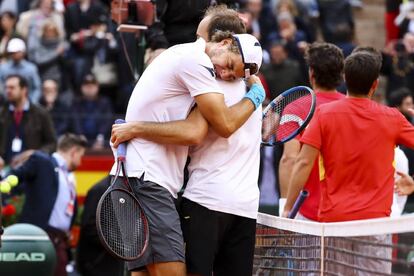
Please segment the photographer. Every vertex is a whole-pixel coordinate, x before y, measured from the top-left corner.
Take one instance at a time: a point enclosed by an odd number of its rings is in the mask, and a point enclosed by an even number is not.
[[[414,89],[414,34],[410,33],[406,33],[402,40],[393,41],[389,43],[382,53],[383,57],[383,62],[381,72],[387,78],[386,95],[387,102],[389,101],[391,93],[399,88],[406,87],[413,93]]]

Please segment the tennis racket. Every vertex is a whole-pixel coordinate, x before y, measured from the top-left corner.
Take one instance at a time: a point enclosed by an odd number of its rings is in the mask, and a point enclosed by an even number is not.
[[[118,145],[117,152],[117,167],[115,176],[113,177],[109,187],[102,196],[98,204],[96,216],[96,221],[99,238],[106,249],[114,256],[127,261],[135,260],[141,257],[144,253],[147,247],[149,238],[149,228],[147,219],[143,210],[139,202],[132,192],[133,191],[129,182],[125,168],[126,152],[126,143]],[[124,123],[124,120],[116,120],[115,123]],[[122,170],[122,176],[119,175]]]
[[[309,193],[307,190],[302,190],[298,197],[297,198],[292,208],[288,214],[288,218],[292,218],[291,219],[295,218],[301,206],[306,198],[308,197]]]
[[[316,103],[316,96],[311,88],[304,86],[297,86],[285,91],[273,100],[263,111],[262,126],[262,145],[271,146],[289,141],[297,135],[307,126],[313,115]]]

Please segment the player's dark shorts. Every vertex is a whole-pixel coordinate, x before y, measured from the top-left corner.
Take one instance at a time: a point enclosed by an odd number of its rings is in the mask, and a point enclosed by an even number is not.
[[[180,208],[181,223],[186,247],[186,260],[187,272],[193,274],[211,276],[213,271],[213,276],[226,276],[230,275],[245,276],[252,276],[256,224],[256,220],[235,215],[210,210],[183,197]]]
[[[184,251],[184,245],[179,216],[175,206],[173,198],[168,190],[153,182],[149,181],[144,181],[139,178],[129,178],[130,183],[138,200],[140,203],[147,217],[149,225],[149,241],[148,246],[143,256],[137,260],[128,262],[128,269],[134,271],[144,270],[146,265],[164,262],[185,262]]]

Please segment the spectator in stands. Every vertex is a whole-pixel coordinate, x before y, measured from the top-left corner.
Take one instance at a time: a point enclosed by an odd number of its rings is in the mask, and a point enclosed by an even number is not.
[[[64,19],[62,14],[54,10],[54,4],[53,0],[39,0],[35,6],[34,4],[34,8],[22,13],[20,16],[16,27],[19,34],[23,36],[24,40],[25,38],[30,49],[33,40],[37,41],[39,36],[40,37],[42,32],[43,26],[47,21],[53,21],[57,27],[59,31],[59,35],[63,38],[65,36]]]
[[[102,15],[106,15],[107,11],[100,1],[84,0],[78,0],[74,1],[67,6],[65,13],[65,29],[67,32],[67,39],[74,43],[81,42],[80,40],[83,32],[89,29],[95,19],[100,17]]]
[[[277,28],[277,24],[276,19],[269,4],[265,1],[259,0],[247,0],[245,4],[242,17],[246,17],[246,24],[247,32],[252,34],[259,39],[263,49],[267,49],[276,35]]]
[[[251,29],[252,27],[251,34],[254,35],[260,42],[261,38],[261,30],[259,22],[259,20],[262,8],[262,0],[248,0],[246,4],[246,9],[251,15]]]
[[[4,159],[5,163],[13,165],[27,159],[33,151],[39,149],[49,153],[55,151],[56,139],[52,121],[46,110],[29,101],[28,96],[28,84],[24,77],[17,75],[11,75],[6,78],[6,90],[7,104],[3,105],[0,110],[0,159]]]
[[[116,85],[118,81],[116,63],[116,56],[118,53],[118,48],[117,41],[112,33],[108,29],[108,21],[107,17],[102,15],[94,21],[90,28],[91,32],[91,35],[85,38],[84,45],[85,58],[90,60],[85,63],[93,65],[87,72],[91,71],[97,79],[99,85],[105,87],[109,86],[112,87]]]
[[[109,146],[108,140],[113,120],[113,113],[111,103],[106,97],[99,95],[99,85],[96,79],[92,74],[87,74],[84,79],[81,86],[81,96],[73,101],[71,111],[77,114],[76,119],[76,126],[79,131],[87,137],[89,146],[97,150],[102,149],[106,146]]]
[[[41,35],[36,39],[32,39],[32,44],[28,45],[28,59],[36,64],[38,68],[41,80],[52,79],[56,81],[61,87],[62,83],[62,69],[61,67],[63,55],[68,47],[63,37],[59,35],[59,30],[56,24],[52,21],[48,21],[43,24]]]
[[[301,1],[295,0],[297,1],[291,0],[279,0],[275,6],[274,11],[276,18],[282,13],[287,12],[291,15],[298,30],[304,33],[306,38],[306,41],[310,43],[316,40],[316,28],[313,28],[311,23],[311,18],[307,9],[305,5]]]
[[[392,92],[402,87],[407,87],[413,94],[414,88],[414,34],[410,33],[406,33],[403,38],[404,39],[392,42],[384,49],[383,54],[383,63],[381,71],[382,74],[387,77],[386,96],[387,101],[389,101]]]
[[[0,81],[2,84],[4,90],[5,79],[10,75],[15,74],[23,76],[27,79],[28,85],[28,95],[30,99],[33,103],[38,103],[39,99],[41,95],[41,83],[38,71],[36,65],[30,62],[25,59],[26,50],[26,46],[23,40],[19,38],[14,38],[9,41],[7,48],[8,53],[11,55],[11,59],[7,62],[0,65]]]
[[[48,111],[52,118],[54,125],[55,130],[58,136],[67,133],[79,133],[76,127],[75,120],[74,118],[78,115],[73,113],[69,107],[59,99],[59,90],[58,83],[52,79],[48,79],[43,81],[42,88],[42,97],[39,103]]]
[[[84,155],[87,144],[86,137],[71,134],[65,134],[59,138],[57,151],[51,156],[39,151],[35,151],[28,160],[16,169],[10,172],[17,176],[22,183],[16,190],[16,192],[22,192],[26,195],[25,202],[18,222],[33,224],[40,227],[46,231],[55,247],[57,259],[54,276],[66,276],[66,266],[68,262],[69,238],[70,229],[76,216],[76,181],[73,172],[81,163],[82,156]]]
[[[288,56],[291,58],[298,61],[300,66],[301,74],[307,81],[307,71],[306,64],[304,58],[304,53],[308,45],[306,41],[306,36],[304,32],[300,30],[298,30],[293,18],[292,14],[286,11],[282,11],[284,12],[279,13],[277,18],[278,26],[278,34],[276,39],[282,41],[285,45],[286,50],[287,48]]]
[[[318,19],[319,15],[319,11],[318,0],[296,0],[295,2],[299,9],[300,10],[304,9],[303,10],[307,17],[308,17],[313,20],[314,18],[314,20]]]
[[[81,228],[79,240],[76,257],[77,257],[77,267],[81,275],[96,276],[120,276],[124,275],[124,263],[123,261],[112,256],[103,246],[97,234],[96,221],[96,211],[99,200],[110,184],[111,176],[107,176],[92,187],[88,192],[85,199],[81,222]]]
[[[8,55],[7,50],[7,46],[10,39],[17,37],[19,37],[15,28],[16,23],[17,19],[15,14],[14,13],[9,11],[4,11],[6,12],[1,13],[0,18],[0,63],[6,62],[7,60]]]
[[[67,32],[67,39],[71,44],[68,58],[72,61],[71,70],[75,92],[76,90],[77,92],[85,75],[89,73],[93,65],[91,59],[88,58],[91,53],[87,47],[85,50],[85,39],[96,33],[92,33],[91,26],[104,17],[106,17],[107,12],[101,1],[83,0],[78,0],[68,5],[65,14],[65,28]]]
[[[262,73],[268,86],[269,90],[269,99],[272,100],[276,97],[282,92],[294,86],[297,86],[304,83],[304,78],[301,74],[299,63],[295,60],[288,57],[288,53],[286,49],[283,41],[276,41],[271,44],[270,51],[271,63],[267,65],[263,66]]]
[[[407,88],[403,87],[391,93],[388,104],[392,107],[396,107],[406,118],[406,119],[412,123],[414,123],[413,118],[411,114],[410,109],[414,108],[413,99],[413,97],[411,91]]]
[[[320,13],[320,24],[323,37],[326,42],[335,43],[335,34],[337,30],[337,26],[343,24],[347,25],[352,32],[353,33],[355,29],[354,26],[354,20],[353,15],[352,8],[348,0],[338,0],[334,1],[328,0],[320,0],[318,1]]]
[[[306,36],[304,32],[298,29],[293,19],[292,15],[288,12],[280,12],[277,17],[278,25],[278,39],[285,41],[287,47],[292,57],[299,58],[302,54],[305,49],[306,45]]]

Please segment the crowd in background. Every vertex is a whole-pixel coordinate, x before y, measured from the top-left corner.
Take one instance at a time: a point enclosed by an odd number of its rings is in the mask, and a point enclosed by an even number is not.
[[[2,0],[0,6],[0,101],[7,111],[10,100],[5,85],[6,76],[14,73],[27,79],[29,104],[39,106],[49,114],[54,128],[53,134],[39,130],[35,135],[52,135],[56,137],[68,131],[87,136],[89,148],[97,151],[107,149],[111,125],[117,114],[122,117],[136,81],[149,62],[164,49],[176,44],[194,41],[196,27],[206,8],[213,3],[224,3],[238,10],[246,23],[248,31],[259,39],[265,51],[264,62],[260,74],[270,100],[291,86],[308,84],[308,74],[303,55],[308,44],[317,41],[327,41],[339,46],[346,57],[358,43],[355,35],[354,8],[363,8],[363,1],[349,0],[253,0],[199,1],[192,2],[160,0],[156,1],[157,19],[146,32],[122,33],[116,31],[117,25],[111,18],[111,1],[91,0]],[[385,17],[386,39],[387,43],[384,47],[382,73],[387,80],[384,103],[397,107],[412,121],[405,110],[413,105],[414,80],[414,2],[387,0]],[[1,142],[1,162],[9,164],[15,154],[4,156],[13,139],[8,131],[2,129]],[[341,85],[337,90],[346,93],[346,85]],[[41,143],[32,146],[38,149],[45,146]],[[28,148],[23,138],[22,151]],[[3,127],[11,125],[2,118]],[[412,157],[413,153],[407,150],[405,154]],[[411,174],[414,169],[411,161]],[[23,124],[27,121],[23,115]],[[278,158],[276,153],[275,164]]]
[[[304,57],[305,50],[310,43],[323,40],[337,45],[347,57],[358,44],[355,29],[354,10],[364,7],[364,1],[354,0],[224,0],[220,1],[202,0],[156,0],[156,21],[146,31],[123,33],[117,31],[117,24],[111,19],[111,0],[1,0],[0,5],[0,169],[7,165],[22,164],[36,149],[51,153],[56,149],[57,137],[68,132],[85,135],[89,151],[109,153],[109,137],[114,118],[122,118],[134,86],[147,65],[165,49],[176,44],[191,42],[196,39],[196,28],[206,8],[215,3],[223,3],[238,10],[245,22],[249,33],[257,37],[265,52],[263,65],[259,74],[267,93],[268,102],[288,88],[299,85],[309,85],[308,72]],[[409,121],[414,122],[407,110],[413,107],[414,87],[414,1],[383,0],[386,8],[385,21],[386,45],[382,48],[383,64],[381,72],[386,80],[385,93],[376,95],[376,100],[399,109]],[[279,161],[283,152],[283,146],[262,148],[259,184],[261,191],[261,208],[271,207],[271,213],[277,213],[276,205],[279,193],[278,176]],[[414,175],[414,151],[401,147],[409,161],[409,174]],[[346,93],[346,87],[343,82],[336,90]],[[129,24],[138,24],[132,20]]]

